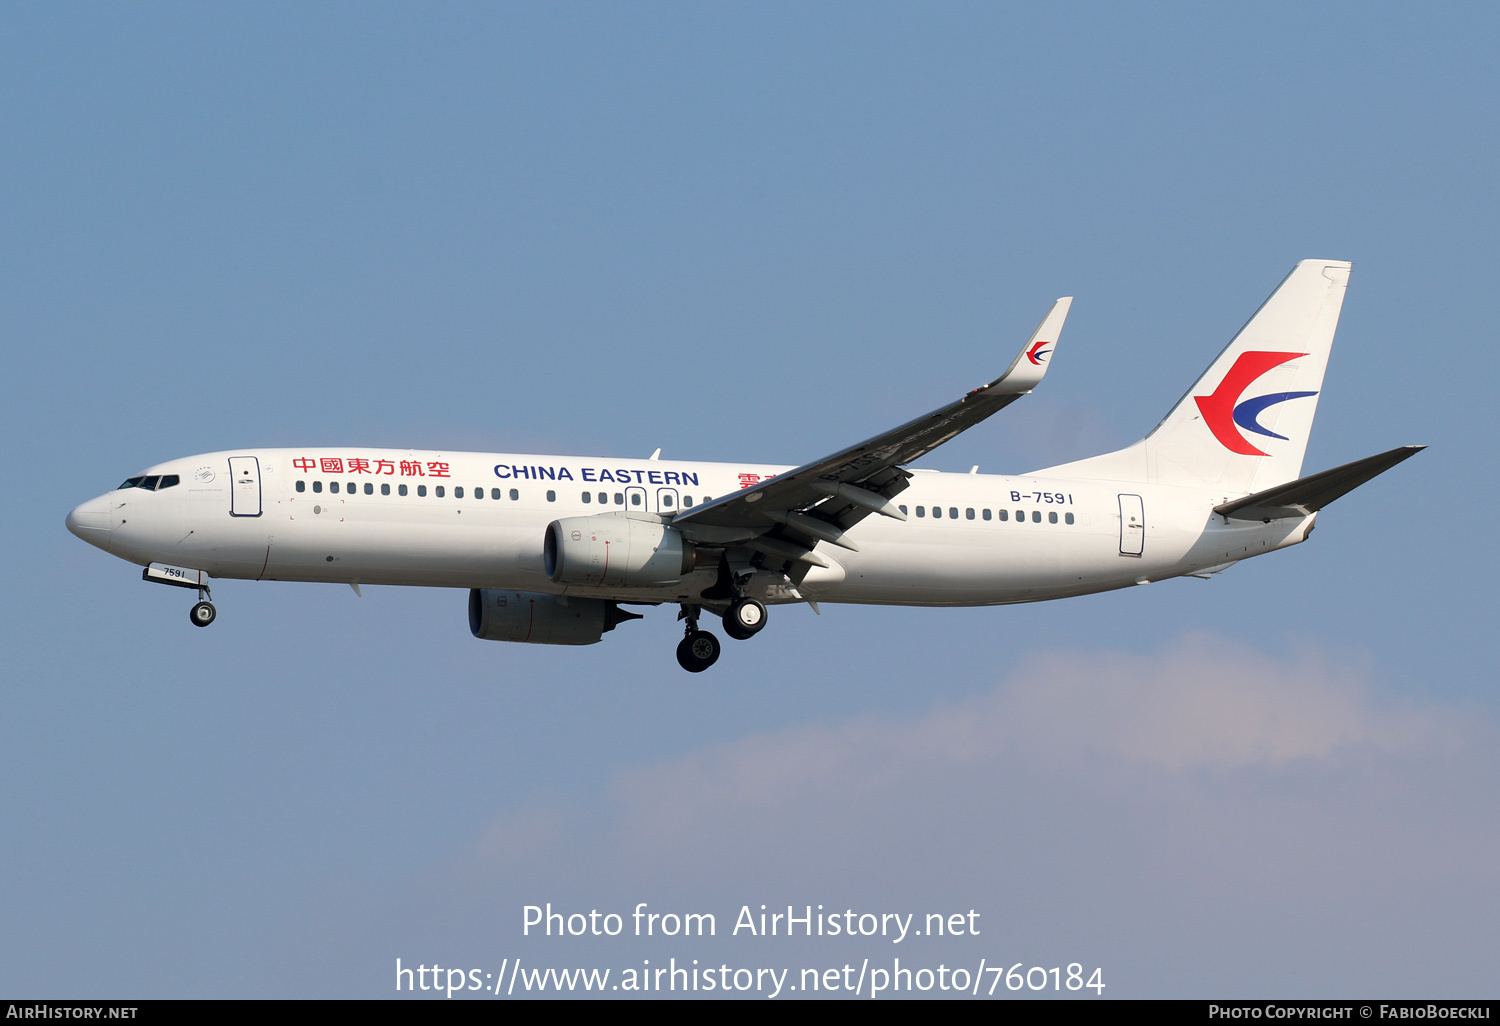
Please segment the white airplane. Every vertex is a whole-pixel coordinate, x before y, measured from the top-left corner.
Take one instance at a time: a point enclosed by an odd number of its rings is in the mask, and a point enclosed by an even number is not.
[[[1209,577],[1240,560],[1306,541],[1321,507],[1421,450],[1410,445],[1302,478],[1301,464],[1350,271],[1345,261],[1301,261],[1152,433],[1126,449],[1017,476],[939,473],[907,465],[1032,390],[1049,367],[1072,298],[1059,299],[1003,375],[943,408],[825,458],[796,467],[650,459],[389,450],[350,446],[242,450],[193,456],[153,466],[67,514],[68,530],[99,548],[143,567],[144,579],[198,590],[191,623],[213,623],[210,578],[377,584],[469,588],[469,629],[480,639],[564,645],[594,644],[621,622],[641,617],[621,606],[677,604],[686,630],[676,656],[685,670],[702,672],[721,654],[718,638],[698,625],[704,611],[721,617],[728,636],[747,640],[765,627],[770,604],[827,602],[935,606],[1000,605],[1088,594],[1181,576]]]

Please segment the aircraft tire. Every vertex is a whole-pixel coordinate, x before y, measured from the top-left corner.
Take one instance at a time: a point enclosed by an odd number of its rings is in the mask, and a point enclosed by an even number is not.
[[[190,620],[195,626],[205,627],[213,623],[216,617],[215,607],[209,602],[201,601],[193,606],[190,610]]]
[[[754,598],[741,598],[732,603],[723,618],[726,631],[732,637],[738,640],[746,640],[756,634],[766,625],[768,618],[766,607]]]
[[[702,672],[714,664],[720,655],[721,647],[717,638],[710,632],[699,630],[690,634],[681,641],[677,648],[677,659],[682,668],[693,673]]]

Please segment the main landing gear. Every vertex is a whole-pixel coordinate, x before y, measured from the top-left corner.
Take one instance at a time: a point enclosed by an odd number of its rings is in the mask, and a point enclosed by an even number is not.
[[[680,617],[686,621],[684,638],[679,644],[676,651],[677,659],[682,668],[693,673],[701,672],[714,664],[720,655],[721,646],[718,640],[712,633],[699,629],[698,624],[699,606],[684,606]]]
[[[721,653],[720,641],[711,633],[699,628],[698,623],[701,607],[694,605],[683,605],[679,618],[685,621],[685,636],[677,648],[677,658],[680,665],[689,672],[701,672],[714,664]],[[749,640],[765,626],[768,616],[765,605],[757,599],[741,596],[729,605],[722,618],[726,634],[737,640]]]
[[[767,622],[767,609],[761,602],[753,598],[743,597],[733,602],[723,616],[723,622],[727,635],[737,640],[748,640],[761,630]]]
[[[714,664],[720,655],[721,647],[720,642],[712,633],[701,630],[690,630],[677,647],[677,658],[680,665],[689,672],[701,672]]]

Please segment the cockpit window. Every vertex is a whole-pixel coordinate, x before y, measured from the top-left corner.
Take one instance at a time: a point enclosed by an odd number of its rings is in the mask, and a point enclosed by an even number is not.
[[[165,475],[139,476],[127,479],[116,489],[140,488],[146,490],[158,490],[172,487],[180,484],[180,475]]]

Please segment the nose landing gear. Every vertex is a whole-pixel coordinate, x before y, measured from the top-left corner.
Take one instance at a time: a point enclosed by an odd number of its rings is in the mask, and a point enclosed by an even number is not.
[[[216,617],[216,610],[211,601],[211,597],[208,587],[200,585],[198,589],[199,601],[190,610],[190,620],[196,627],[208,627]]]
[[[142,580],[197,591],[199,601],[190,608],[190,620],[196,627],[205,627],[213,623],[216,617],[216,610],[211,601],[211,594],[207,582],[207,575],[204,571],[158,563],[152,563],[142,570]]]

